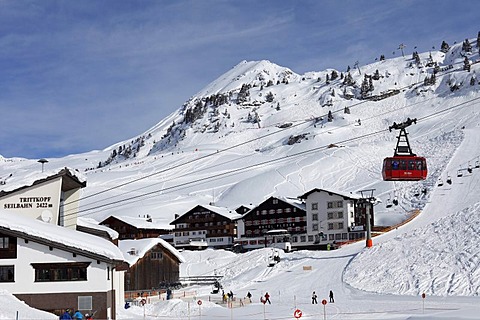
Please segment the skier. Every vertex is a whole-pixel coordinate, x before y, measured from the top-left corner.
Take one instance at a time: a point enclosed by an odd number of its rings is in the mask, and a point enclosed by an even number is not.
[[[330,303],[334,303],[334,299],[333,292],[334,291],[330,290],[329,295],[329,299]]]
[[[317,300],[317,296],[315,292],[316,291],[313,291],[312,296],[312,304],[318,304]]]
[[[246,297],[248,298],[250,303],[251,303],[251,298],[252,296],[250,292],[248,290]]]

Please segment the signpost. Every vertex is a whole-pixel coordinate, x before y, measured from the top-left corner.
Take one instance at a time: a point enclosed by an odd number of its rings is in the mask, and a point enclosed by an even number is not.
[[[201,319],[201,310],[202,300],[199,299],[197,302],[197,303],[199,307],[199,316]]]
[[[424,293],[422,293],[422,300],[423,308],[422,306],[423,314],[425,309],[425,307],[424,309],[425,303],[426,294]]]
[[[328,300],[324,299],[322,300],[322,304],[324,308],[324,320],[326,320],[326,307],[327,301]]]
[[[302,311],[300,309],[296,309],[294,312],[294,317],[297,319],[301,318],[302,314]]]

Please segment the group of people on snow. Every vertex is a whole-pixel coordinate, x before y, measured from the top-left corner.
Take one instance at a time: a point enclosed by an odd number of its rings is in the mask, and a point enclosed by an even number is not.
[[[318,297],[315,291],[313,291],[312,296],[312,304],[318,304],[317,297]],[[334,297],[333,292],[331,289],[329,292],[329,301],[330,303],[334,303]]]
[[[73,314],[73,310],[67,308],[64,313],[60,316],[60,320],[93,320],[93,318],[91,315],[87,313],[84,315],[78,310],[76,310]]]

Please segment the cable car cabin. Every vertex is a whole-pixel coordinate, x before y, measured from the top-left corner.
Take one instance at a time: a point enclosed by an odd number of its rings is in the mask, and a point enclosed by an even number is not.
[[[427,176],[427,168],[426,159],[423,157],[412,156],[406,155],[408,156],[399,156],[389,157],[384,159],[382,172],[383,180],[388,181],[414,181],[425,180]]]
[[[417,119],[412,119],[408,118],[405,122],[398,124],[394,122],[389,128],[390,133],[393,129],[400,130],[399,136],[397,138],[397,143],[393,157],[388,157],[384,159],[382,171],[383,180],[388,181],[414,181],[425,180],[427,176],[427,166],[425,157],[420,157],[413,153],[408,140],[408,135],[405,129],[413,123],[416,123]]]

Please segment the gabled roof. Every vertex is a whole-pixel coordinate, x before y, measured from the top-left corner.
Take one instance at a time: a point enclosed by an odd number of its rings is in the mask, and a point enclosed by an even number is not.
[[[198,210],[198,208],[203,208],[212,212],[220,215],[228,219],[233,221],[238,219],[242,217],[242,215],[237,213],[237,212],[224,207],[220,207],[209,205],[197,205],[172,221],[170,224],[173,225],[179,220],[190,213]]]
[[[346,199],[357,200],[362,198],[361,195],[350,193],[338,191],[331,190],[325,189],[315,188],[300,196],[297,197],[301,199],[306,199],[309,195],[315,192],[324,192],[341,196],[346,200]]]
[[[94,259],[109,263],[123,263],[124,259],[123,255],[117,246],[105,239],[99,237],[63,227],[44,222],[33,218],[13,213],[10,211],[0,210],[0,233],[28,240],[48,246]]]
[[[146,229],[167,230],[171,230],[174,228],[169,224],[150,217],[140,217],[122,216],[112,215],[102,221],[101,224],[104,224],[107,220],[111,218],[116,219],[125,223],[138,229]]]
[[[154,247],[159,244],[177,258],[181,263],[186,261],[179,251],[172,246],[164,240],[160,238],[144,238],[146,239],[130,240],[119,240],[119,247],[123,254],[125,259],[130,265],[134,265],[139,259],[143,257]],[[134,249],[134,254],[131,254],[132,249]]]
[[[59,177],[62,177],[62,191],[67,191],[78,188],[82,188],[86,186],[86,181],[79,172],[73,169],[65,167],[65,168],[56,173],[52,172],[41,172],[29,175],[28,177],[25,177],[18,181],[10,182],[2,187],[3,188],[0,192],[0,197],[2,197],[20,190],[49,181],[53,180]]]
[[[271,196],[253,208],[242,215],[243,218],[255,210],[260,206],[268,201],[272,199],[277,199],[301,210],[306,211],[306,205],[300,200],[296,198],[280,197],[282,196],[274,197],[276,196]]]
[[[88,234],[88,230],[92,230],[100,232],[98,233],[103,233],[107,235],[109,239],[114,240],[118,239],[119,235],[120,234],[116,231],[104,225],[99,224],[99,222],[94,219],[90,218],[82,217],[78,217],[77,220],[77,230],[83,231],[84,228]]]

